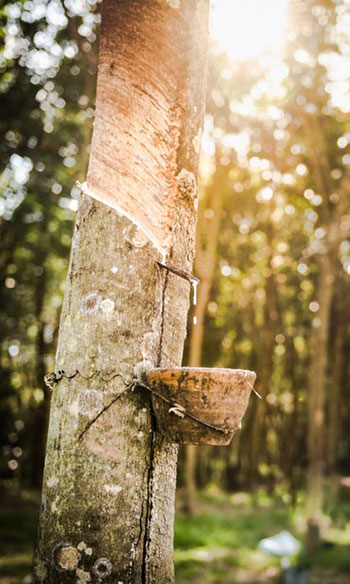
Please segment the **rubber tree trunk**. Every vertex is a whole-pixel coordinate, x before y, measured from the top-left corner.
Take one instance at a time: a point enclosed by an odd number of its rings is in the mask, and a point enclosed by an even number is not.
[[[207,232],[203,234],[203,227],[199,224],[197,232],[197,251],[195,263],[196,273],[200,279],[198,290],[198,300],[194,312],[194,316],[196,324],[192,326],[190,343],[189,362],[189,367],[201,367],[202,353],[206,309],[210,297],[216,260],[216,254],[221,217],[224,184],[222,174],[219,169],[214,175],[209,194],[205,202],[214,213],[209,223]],[[198,447],[194,445],[187,445],[185,452],[185,481],[184,506],[187,513],[194,514],[196,505],[196,471]],[[203,249],[203,235],[205,236],[206,242]],[[219,166],[219,154],[215,158]]]
[[[68,373],[81,372],[72,379],[63,378],[53,390],[35,571],[36,581],[53,583],[78,582],[164,584],[173,582],[173,525],[177,448],[163,440],[156,429],[147,392],[127,390],[108,408],[115,396],[124,391],[128,379],[156,366],[180,366],[189,304],[189,283],[156,265],[160,255],[137,225],[143,222],[135,207],[154,205],[155,221],[168,228],[171,245],[168,249],[169,262],[191,271],[194,251],[199,143],[204,107],[208,3],[202,0],[103,0],[96,115],[88,176],[90,189],[106,180],[105,189],[130,202],[128,218],[85,194],[81,198],[73,238],[70,265],[59,334],[57,369]]]
[[[326,451],[325,453],[325,403],[328,360],[329,325],[335,273],[335,260],[329,253],[320,257],[320,271],[317,300],[319,305],[319,309],[313,323],[310,345],[308,414],[308,458],[309,462],[307,479],[306,502],[306,510],[308,522],[308,546],[311,552],[318,542],[320,522],[323,504],[324,478]]]

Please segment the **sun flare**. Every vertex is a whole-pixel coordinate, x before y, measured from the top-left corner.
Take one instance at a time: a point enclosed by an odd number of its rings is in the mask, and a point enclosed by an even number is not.
[[[277,54],[281,52],[284,44],[287,0],[215,0],[212,7],[211,18],[211,37],[219,48],[227,52],[233,60],[243,60],[269,53]]]

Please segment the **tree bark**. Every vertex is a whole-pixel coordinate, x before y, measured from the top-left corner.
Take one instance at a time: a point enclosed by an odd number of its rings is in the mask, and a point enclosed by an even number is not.
[[[127,390],[108,408],[114,397],[125,390],[127,379],[158,366],[181,365],[188,307],[189,283],[157,266],[159,255],[139,228],[138,212],[149,200],[149,171],[153,173],[151,194],[162,210],[162,201],[172,201],[172,220],[168,222],[168,256],[172,263],[186,270],[192,269],[196,210],[196,179],[199,153],[198,138],[204,107],[208,4],[206,0],[144,0],[103,0],[96,116],[88,176],[88,186],[101,185],[101,176],[109,177],[108,191],[129,199],[128,218],[120,216],[112,209],[86,195],[81,197],[73,239],[69,273],[61,321],[57,357],[57,369],[68,373],[81,372],[72,379],[62,378],[53,391],[35,575],[38,582],[60,583],[76,581],[80,584],[91,582],[157,584],[173,583],[173,522],[177,448],[163,439],[156,429],[148,395],[140,390]]]

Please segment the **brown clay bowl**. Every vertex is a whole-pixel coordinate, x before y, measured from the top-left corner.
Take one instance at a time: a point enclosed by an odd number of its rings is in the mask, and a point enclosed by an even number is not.
[[[159,430],[172,442],[186,444],[228,445],[239,428],[248,404],[250,394],[257,375],[252,371],[237,369],[179,367],[168,369],[157,368],[147,373],[147,382],[152,391],[152,403]]]

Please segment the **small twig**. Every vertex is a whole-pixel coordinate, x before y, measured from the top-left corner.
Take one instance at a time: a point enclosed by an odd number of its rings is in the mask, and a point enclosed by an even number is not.
[[[262,399],[262,397],[254,387],[248,380],[247,378],[248,372],[245,373],[245,378],[248,385],[259,399]]]
[[[162,268],[167,270],[190,282],[191,284],[195,283],[199,283],[200,281],[199,279],[189,272],[183,270],[171,264],[165,264],[161,262],[157,261],[156,263]]]
[[[179,404],[175,403],[174,403],[172,407],[167,411],[170,413],[172,413],[177,416],[181,418],[184,418],[186,414],[186,411],[184,407]]]

